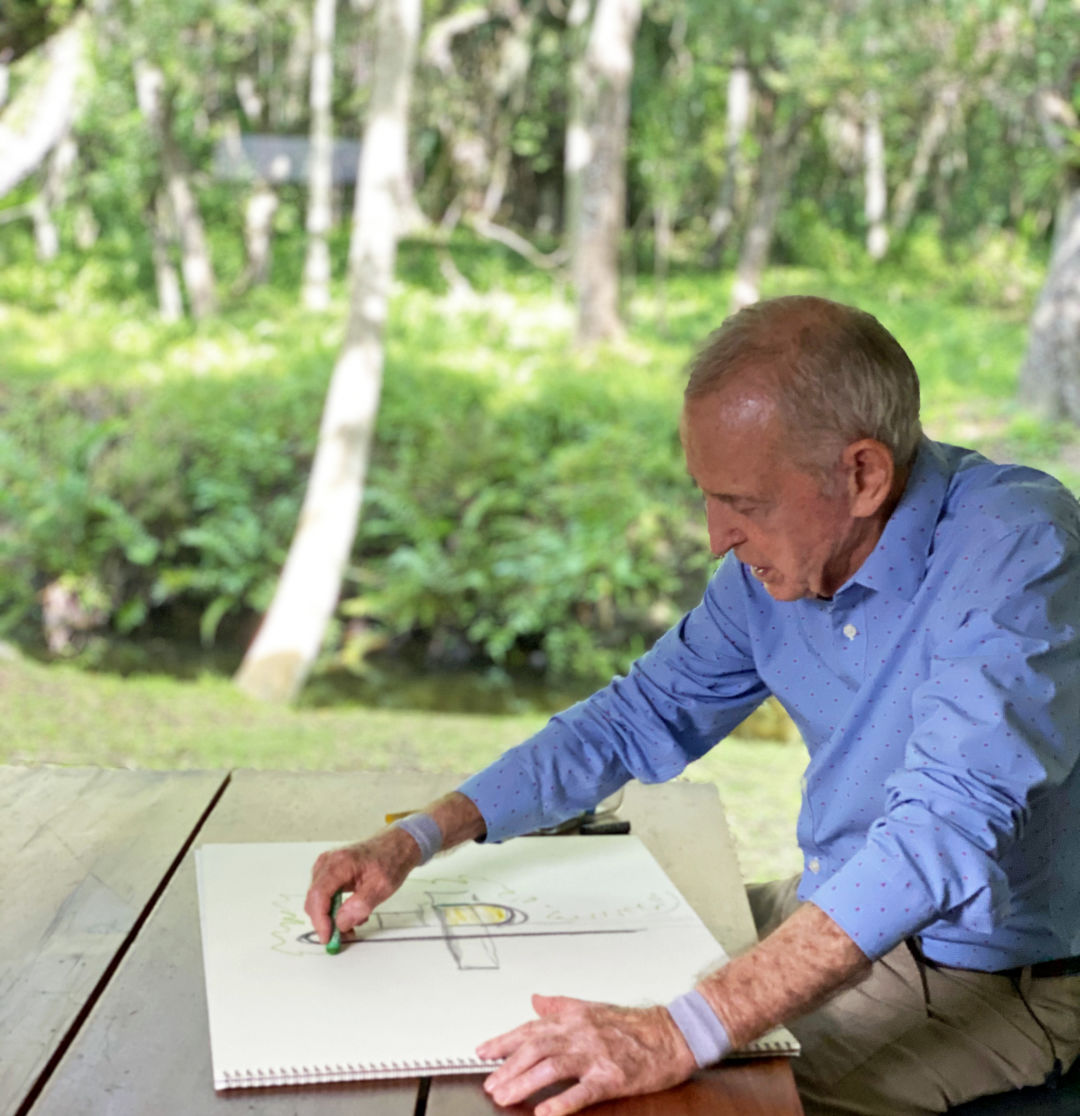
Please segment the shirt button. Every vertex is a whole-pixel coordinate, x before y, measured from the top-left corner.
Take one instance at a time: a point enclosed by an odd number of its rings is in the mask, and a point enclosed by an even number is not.
[[[815,857],[810,859],[807,866],[811,872],[817,874],[820,870],[820,861]]]
[[[848,623],[843,627],[842,632],[849,640],[853,640],[858,634],[858,629],[852,624]]]

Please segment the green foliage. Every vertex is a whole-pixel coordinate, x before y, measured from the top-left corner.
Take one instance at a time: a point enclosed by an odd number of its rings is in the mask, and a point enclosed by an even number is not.
[[[401,246],[403,286],[391,316],[383,396],[362,519],[330,650],[340,663],[362,669],[362,652],[402,640],[428,647],[431,657],[545,666],[551,675],[603,676],[624,666],[700,594],[710,564],[696,495],[686,477],[675,430],[683,363],[722,316],[729,297],[725,279],[699,271],[677,270],[667,284],[666,337],[652,329],[655,284],[640,278],[629,311],[639,324],[626,344],[584,355],[571,352],[572,313],[543,277],[506,251],[456,235],[448,250],[474,287],[471,296],[447,291],[437,263],[442,249],[415,239]],[[212,642],[222,625],[248,624],[265,607],[292,533],[314,447],[318,416],[342,327],[295,309],[293,297],[270,288],[201,328],[156,325],[143,309],[91,311],[84,305],[35,312],[2,305],[7,376],[0,386],[0,626],[31,642],[40,628],[40,591],[59,579],[115,633],[138,633],[194,615],[189,633]],[[1033,430],[999,420],[1012,395],[1024,337],[1022,315],[973,306],[966,269],[927,257],[914,272],[891,260],[870,284],[864,264],[841,265],[845,246],[809,207],[784,233],[791,252],[833,263],[829,272],[803,267],[771,272],[766,293],[811,291],[864,305],[898,335],[922,372],[927,423],[932,435],[1047,460],[1072,446],[1063,435],[1039,443]],[[27,260],[0,275],[5,290],[34,289],[36,268]]]
[[[341,655],[350,659],[348,641],[374,629],[380,640],[418,636],[437,649],[463,645],[494,663],[541,655],[552,672],[602,674],[624,665],[699,591],[706,564],[694,498],[682,467],[675,431],[677,392],[669,366],[652,357],[635,364],[609,352],[622,368],[617,381],[566,355],[569,318],[560,304],[530,295],[536,275],[517,275],[504,253],[457,240],[452,248],[459,265],[479,287],[493,288],[450,316],[443,296],[412,288],[396,311],[365,511],[342,608]],[[113,632],[139,631],[164,609],[195,608],[202,638],[210,642],[221,622],[264,610],[295,523],[339,331],[283,306],[266,291],[267,317],[242,315],[199,329],[157,327],[119,317],[10,314],[13,371],[0,420],[0,511],[13,530],[0,532],[0,623],[27,635],[39,623],[39,591],[57,579],[90,579]],[[403,251],[407,271],[421,277],[432,273],[418,244]],[[65,321],[65,344],[56,344],[56,321]]]

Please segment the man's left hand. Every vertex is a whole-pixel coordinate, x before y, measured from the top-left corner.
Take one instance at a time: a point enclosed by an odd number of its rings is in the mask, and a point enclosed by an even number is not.
[[[532,1005],[540,1018],[482,1044],[477,1051],[482,1058],[506,1058],[505,1062],[486,1079],[484,1088],[499,1105],[513,1105],[555,1082],[573,1081],[572,1086],[538,1104],[534,1116],[563,1116],[602,1100],[653,1092],[679,1083],[691,1076],[697,1065],[682,1035],[664,1007],[627,1008],[563,997],[533,996]]]

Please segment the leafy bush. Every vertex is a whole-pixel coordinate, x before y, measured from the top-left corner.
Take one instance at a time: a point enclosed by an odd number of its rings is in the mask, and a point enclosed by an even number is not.
[[[550,281],[491,247],[457,237],[448,248],[474,293],[448,292],[431,245],[403,244],[400,289],[391,318],[383,394],[363,513],[329,650],[342,664],[357,664],[367,649],[406,642],[445,659],[543,665],[550,673],[595,677],[622,668],[699,596],[710,565],[698,501],[685,474],[675,428],[683,362],[727,306],[727,277],[677,269],[668,282],[667,336],[639,326],[621,346],[575,355],[570,346],[571,312],[551,291]],[[110,633],[189,632],[207,640],[250,625],[267,604],[293,530],[309,469],[327,380],[340,342],[341,320],[302,313],[292,295],[270,286],[201,327],[160,325],[133,302],[114,308],[0,305],[6,364],[0,386],[0,630],[27,641],[40,640],[43,589],[57,583]],[[977,431],[1030,448],[1043,426],[1002,432],[997,416],[1010,405],[1023,344],[1022,319],[941,293],[949,265],[916,237],[925,270],[910,272],[891,258],[868,286],[866,270],[773,269],[766,293],[813,292],[864,305],[893,329],[920,368],[930,434],[979,446]],[[808,211],[803,248],[827,254],[842,247]],[[33,265],[16,262],[0,279],[0,293],[34,288]],[[631,311],[653,296],[650,281],[640,278]]]
[[[556,672],[594,675],[625,666],[700,590],[708,559],[694,494],[684,472],[675,431],[678,391],[666,366],[622,364],[613,378],[565,357],[562,339],[516,363],[504,350],[523,344],[520,321],[508,321],[499,294],[448,319],[444,300],[421,291],[409,294],[389,344],[384,390],[364,511],[337,625],[337,650],[346,662],[362,647],[402,638],[425,640],[433,649],[500,663],[524,655]],[[223,619],[251,618],[265,608],[291,536],[308,471],[338,328],[295,312],[249,321],[221,321],[198,330],[143,326],[106,319],[80,324],[80,353],[66,352],[53,373],[34,368],[30,356],[3,390],[0,436],[0,626],[27,639],[40,627],[40,592],[60,580],[101,612],[112,632],[138,632],[170,610],[196,611],[203,640],[211,641]],[[32,332],[41,322],[28,317],[13,324]]]

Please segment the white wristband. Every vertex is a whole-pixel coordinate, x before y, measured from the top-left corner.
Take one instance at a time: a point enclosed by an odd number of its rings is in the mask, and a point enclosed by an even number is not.
[[[732,1045],[726,1029],[700,992],[694,990],[677,998],[667,1005],[667,1010],[686,1041],[700,1069],[719,1061],[731,1051]]]
[[[420,813],[409,815],[396,821],[393,825],[404,830],[416,841],[421,853],[420,865],[426,864],[442,847],[442,832],[434,818],[430,814]]]

